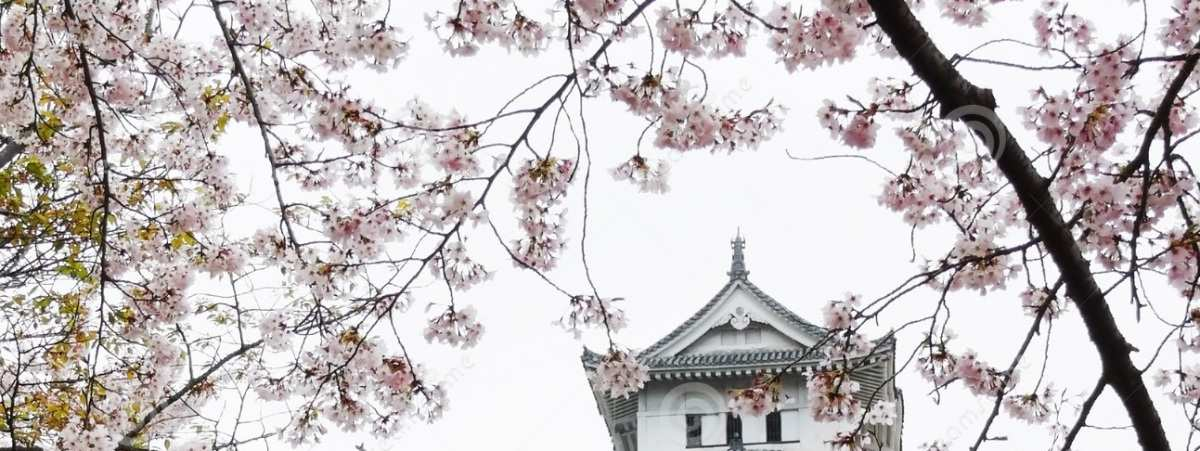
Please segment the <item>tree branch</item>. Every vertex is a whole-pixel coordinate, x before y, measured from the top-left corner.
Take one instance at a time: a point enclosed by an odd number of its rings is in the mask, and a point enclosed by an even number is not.
[[[1138,153],[1132,161],[1122,169],[1118,181],[1122,182],[1129,178],[1138,168],[1149,161],[1149,153],[1151,145],[1158,132],[1168,120],[1175,101],[1186,81],[1195,69],[1200,59],[1200,43],[1191,53],[1187,55],[1181,68],[1169,86],[1156,110],[1146,131],[1139,149]]]
[[[1069,451],[1076,437],[1085,424],[1092,408],[1107,384],[1103,378],[1097,381],[1096,386],[1088,397],[1081,406],[1080,412],[1076,422],[1066,436],[1061,451]]]
[[[991,91],[974,85],[963,77],[932,42],[926,31],[903,0],[867,0],[875,13],[878,25],[889,37],[898,52],[929,87],[936,100],[941,103],[941,116],[964,120],[987,144],[999,168],[1015,190],[1030,222],[1061,272],[1070,297],[1078,307],[1080,315],[1101,358],[1105,380],[1119,396],[1131,420],[1143,450],[1170,450],[1169,445],[1157,411],[1139,372],[1129,356],[1131,348],[1120,331],[1099,287],[1071,232],[1046,186],[1046,181],[1036,170],[1024,150],[995,113],[996,103]]]

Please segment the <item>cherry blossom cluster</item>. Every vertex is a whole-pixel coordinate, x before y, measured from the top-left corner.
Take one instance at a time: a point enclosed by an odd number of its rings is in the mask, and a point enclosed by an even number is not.
[[[861,408],[861,404],[854,396],[860,389],[860,384],[852,379],[847,371],[839,369],[811,371],[806,375],[808,379],[807,386],[809,397],[809,410],[815,420],[825,422],[839,422],[858,418]]]
[[[1012,385],[1016,374],[1011,374],[998,370],[979,360],[973,351],[968,351],[957,357],[955,365],[955,374],[971,392],[977,395],[995,395],[1003,391],[1007,387]]]
[[[259,378],[264,381],[256,390],[263,399],[278,400],[301,394],[311,400],[287,430],[286,440],[296,445],[318,439],[327,429],[327,422],[351,431],[366,428],[373,434],[384,437],[394,434],[407,417],[415,417],[427,420],[437,418],[445,406],[444,392],[440,386],[427,384],[417,375],[422,371],[403,356],[384,355],[380,344],[374,340],[364,340],[357,332],[349,331],[324,338],[315,350],[306,351],[297,362],[299,371],[289,371],[282,377],[275,377],[268,373]]]
[[[446,51],[451,55],[468,56],[475,54],[483,44],[495,42],[509,49],[514,48],[525,54],[534,54],[546,47],[548,35],[545,26],[522,13],[512,0],[469,0],[458,3],[453,12],[441,12],[427,18],[428,25],[440,38]]]
[[[1197,247],[1200,242],[1200,234],[1190,228],[1185,230],[1173,230],[1167,233],[1168,246],[1166,255],[1161,264],[1166,267],[1166,273],[1168,282],[1186,296],[1192,295],[1195,291],[1195,285],[1200,269],[1196,262],[1200,252]]]
[[[259,324],[259,332],[265,346],[276,351],[283,351],[289,349],[291,345],[291,336],[288,331],[288,320],[286,311],[282,310],[277,310],[268,314],[262,318]]]
[[[915,162],[913,170],[898,175],[886,183],[878,201],[888,209],[901,213],[905,222],[920,227],[936,222],[945,217],[947,212],[953,212],[959,209],[962,204],[957,186],[946,183],[941,171],[950,165],[951,159],[959,144],[956,139],[938,136],[935,142],[928,137],[908,129],[900,129],[897,133],[906,147],[913,155]]]
[[[426,340],[431,342],[435,341],[452,346],[467,348],[475,346],[478,342],[483,332],[483,325],[478,322],[475,309],[471,306],[460,308],[452,306],[441,314],[431,319],[424,332]]]
[[[896,404],[894,401],[880,400],[875,400],[870,406],[864,416],[865,423],[875,425],[884,425],[891,426],[897,421],[898,417],[896,409]]]
[[[837,107],[832,101],[826,100],[817,112],[818,123],[829,132],[831,137],[838,138],[847,145],[858,148],[868,148],[873,147],[878,126],[873,120],[874,112],[862,112],[853,114],[849,111]],[[849,123],[844,123],[846,116],[850,116]]]
[[[1040,289],[1030,288],[1023,291],[1019,296],[1022,302],[1022,305],[1027,315],[1036,317],[1040,311],[1045,310],[1041,315],[1048,320],[1057,319],[1068,306],[1053,293],[1046,289]]]
[[[729,390],[727,404],[730,412],[737,416],[748,414],[754,416],[759,416],[776,410],[781,402],[780,384],[779,380],[764,373],[758,373],[754,378],[749,387]]]
[[[670,83],[661,75],[647,74],[642,76],[629,76],[622,83],[612,82],[611,98],[627,105],[631,112],[659,122],[655,134],[655,145],[662,148],[684,151],[707,148],[731,151],[739,149],[752,149],[776,133],[780,127],[781,108],[773,105],[749,112],[734,111],[724,112],[702,102],[700,98],[693,96],[686,81],[680,80]]]
[[[856,110],[841,108],[830,100],[825,100],[816,113],[819,125],[830,132],[831,137],[838,138],[843,143],[853,148],[865,149],[874,147],[880,125],[876,119],[883,112],[891,113],[899,117],[905,116],[915,110],[908,97],[913,90],[913,86],[907,82],[890,79],[872,78],[869,82],[869,90],[872,100],[865,106],[852,99],[860,107]]]
[[[1033,424],[1043,424],[1049,420],[1057,398],[1052,387],[1048,385],[1043,391],[1022,395],[1009,395],[1004,400],[1004,407],[1011,417]]]
[[[958,358],[947,350],[947,343],[954,335],[950,335],[943,338],[927,337],[922,349],[923,353],[918,358],[918,369],[922,377],[936,386],[941,386],[949,383],[955,379]]]
[[[334,206],[326,223],[326,235],[348,257],[363,259],[369,259],[378,256],[383,250],[385,244],[399,239],[401,235],[396,225],[398,220],[389,209],[377,207],[358,209],[349,212]]]
[[[848,329],[853,325],[857,315],[856,309],[861,302],[861,298],[857,295],[853,294],[847,294],[844,299],[829,301],[823,309],[824,327],[831,329]]]
[[[243,250],[241,246],[233,245],[228,245],[209,250],[209,254],[205,256],[203,269],[208,272],[211,276],[218,277],[222,275],[229,275],[236,274],[242,270],[246,263],[247,259],[247,253]]]
[[[569,304],[570,308],[569,312],[556,322],[577,337],[580,337],[584,328],[593,327],[599,327],[611,332],[615,332],[624,328],[627,321],[625,313],[612,304],[617,299],[607,299],[589,295],[577,295],[571,297]]]
[[[999,3],[1006,0],[939,0],[939,4],[941,8],[943,16],[949,18],[958,24],[972,26],[979,26],[983,24],[987,21],[988,17],[986,10],[987,5]]]
[[[1197,115],[1195,108],[1182,101],[1176,101],[1170,111],[1170,115],[1166,126],[1172,135],[1177,136],[1182,136],[1195,129],[1200,123],[1200,119]]]
[[[1081,79],[1086,85],[1075,92],[1052,95],[1040,89],[1034,92],[1035,105],[1024,109],[1027,127],[1034,129],[1040,140],[1064,150],[1068,148],[1083,150],[1085,161],[1093,161],[1096,157],[1088,155],[1109,149],[1131,118],[1135,109],[1130,99],[1125,72],[1128,68],[1124,61],[1132,57],[1132,50],[1127,47],[1107,47],[1101,49],[1098,57],[1086,63]]]
[[[700,45],[701,40],[695,29],[696,23],[698,18],[696,14],[690,11],[676,11],[670,8],[665,7],[659,10],[656,22],[656,29],[660,40],[666,50],[689,56],[699,56],[704,53]]]
[[[848,431],[843,431],[835,433],[833,438],[827,441],[832,451],[867,451],[872,449],[873,440],[870,434],[866,432]]]
[[[626,350],[611,349],[608,353],[602,356],[594,372],[589,375],[594,381],[597,392],[605,393],[612,398],[623,397],[627,398],[631,394],[640,390],[649,379],[648,369]]]
[[[1195,42],[1196,33],[1200,31],[1200,2],[1193,0],[1174,0],[1172,9],[1175,14],[1166,21],[1161,33],[1162,41],[1169,46],[1181,50],[1188,50],[1192,48]]]
[[[661,159],[654,161],[649,160],[639,155],[635,155],[628,160],[611,170],[613,178],[619,181],[627,181],[638,187],[639,191],[650,193],[666,193],[669,189],[668,179],[671,165],[665,160]]]
[[[954,276],[950,283],[952,289],[967,288],[985,293],[990,289],[1003,289],[1006,281],[1014,277],[1020,269],[1018,265],[1012,262],[1011,254],[998,252],[997,242],[1002,226],[989,227],[988,221],[982,218],[975,223],[974,236],[968,235],[960,236],[950,254],[951,258],[964,263],[963,268]]]
[[[864,17],[869,14],[869,7],[864,10],[862,1],[847,2],[835,1],[827,1],[826,9],[821,9],[808,16],[802,15],[800,11],[793,11],[789,5],[780,5],[767,15],[767,20],[783,31],[777,30],[772,34],[770,45],[788,70],[793,71],[800,67],[811,69],[827,64],[847,61],[855,56],[857,47],[862,43],[866,35],[861,28]],[[845,9],[828,7],[840,3],[848,3],[856,7]]]
[[[666,50],[688,56],[694,57],[706,55],[715,58],[730,56],[744,56],[748,37],[757,26],[757,22],[738,7],[730,2],[723,11],[714,11],[710,19],[701,18],[700,12],[686,9],[665,8],[659,9],[656,30],[660,40]],[[754,4],[746,5],[753,13]]]
[[[1059,44],[1071,43],[1078,50],[1087,50],[1093,40],[1094,27],[1090,21],[1083,17],[1076,14],[1066,12],[1059,0],[1045,0],[1033,16],[1033,24],[1036,34],[1036,43],[1042,47],[1047,49]]]
[[[822,348],[823,356],[826,362],[831,364],[835,362],[863,356],[869,354],[872,348],[870,342],[854,328],[858,318],[857,307],[861,301],[858,295],[848,293],[843,300],[832,300],[823,309],[824,325],[829,331],[829,340]]]
[[[436,258],[431,261],[430,270],[436,276],[444,279],[448,284],[456,289],[466,290],[490,278],[492,274],[483,265],[472,260],[468,254],[466,248],[461,241],[454,241],[446,244]]]
[[[72,424],[64,429],[60,440],[64,450],[93,450],[116,449],[120,439],[120,435],[114,431],[102,426],[96,426],[89,429],[84,429],[82,424]]]
[[[518,171],[515,177],[512,197],[521,228],[526,236],[512,243],[515,255],[520,264],[539,270],[548,270],[555,266],[557,257],[565,245],[564,226],[565,212],[556,207],[561,203],[574,172],[575,165],[573,160],[565,159],[561,160],[549,157],[541,160],[530,160]]]
[[[621,11],[627,0],[580,0],[570,2],[573,6],[572,11],[585,26],[593,28],[611,17]]]
[[[757,22],[738,7],[730,2],[724,11],[712,18],[709,31],[701,36],[702,45],[708,49],[708,55],[715,58],[730,56],[745,56],[747,38],[752,31],[757,28]],[[751,3],[745,6],[754,14],[755,5]]]
[[[1192,404],[1200,400],[1200,366],[1193,365],[1179,370],[1160,370],[1155,374],[1154,382],[1156,386],[1164,388],[1172,401],[1182,404]]]
[[[1180,349],[1192,352],[1200,352],[1200,308],[1193,308],[1189,313],[1187,321],[1184,325],[1191,326],[1181,330],[1178,339]]]

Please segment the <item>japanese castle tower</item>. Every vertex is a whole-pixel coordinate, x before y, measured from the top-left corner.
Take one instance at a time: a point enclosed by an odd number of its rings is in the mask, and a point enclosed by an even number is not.
[[[852,426],[815,421],[809,413],[804,371],[821,364],[820,355],[805,356],[805,352],[825,335],[825,329],[803,319],[749,281],[744,259],[745,242],[740,235],[732,241],[733,257],[727,281],[714,297],[675,329],[636,355],[649,369],[650,378],[643,390],[626,398],[611,399],[595,390],[598,409],[609,431],[615,451],[822,451],[830,449],[829,439]],[[889,377],[895,371],[894,343],[886,343],[886,351],[878,351],[851,376],[862,385],[857,396],[864,406],[873,392],[878,399],[897,402],[897,418],[895,425],[869,428],[875,437],[868,450],[901,451],[902,396]],[[776,412],[761,416],[732,416],[727,405],[728,389],[749,388],[753,377],[758,373],[780,374],[782,404]],[[582,359],[586,369],[594,368],[600,355],[585,349]]]

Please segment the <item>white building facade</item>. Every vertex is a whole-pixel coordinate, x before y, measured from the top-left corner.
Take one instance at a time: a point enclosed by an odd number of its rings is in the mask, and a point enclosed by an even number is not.
[[[854,425],[816,422],[809,413],[804,371],[822,363],[819,354],[810,350],[827,332],[797,315],[750,283],[744,262],[744,242],[740,236],[732,242],[734,254],[728,281],[717,294],[681,325],[637,355],[639,360],[650,368],[650,379],[642,391],[625,399],[610,399],[604,394],[596,393],[597,405],[612,438],[614,451],[713,451],[730,449],[752,451],[817,451],[830,449],[829,439]],[[894,425],[869,429],[875,438],[868,450],[899,451],[903,406],[901,395],[888,377],[894,373],[894,343],[886,343],[851,374],[862,386],[856,396],[864,406],[870,398],[896,402],[899,417]],[[729,389],[749,388],[756,373],[779,377],[781,404],[779,410],[763,416],[731,415],[727,403]],[[583,359],[584,367],[592,368],[599,356],[585,349]]]

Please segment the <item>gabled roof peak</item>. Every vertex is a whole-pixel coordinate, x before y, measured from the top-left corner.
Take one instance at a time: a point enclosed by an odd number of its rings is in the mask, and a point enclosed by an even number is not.
[[[658,356],[661,351],[694,327],[707,315],[720,304],[731,296],[734,291],[740,289],[745,290],[750,296],[784,321],[799,329],[802,333],[811,337],[822,337],[827,332],[823,328],[807,321],[765,293],[759,288],[745,278],[733,278],[726,283],[717,294],[690,317],[665,336],[640,353],[639,358]]]

